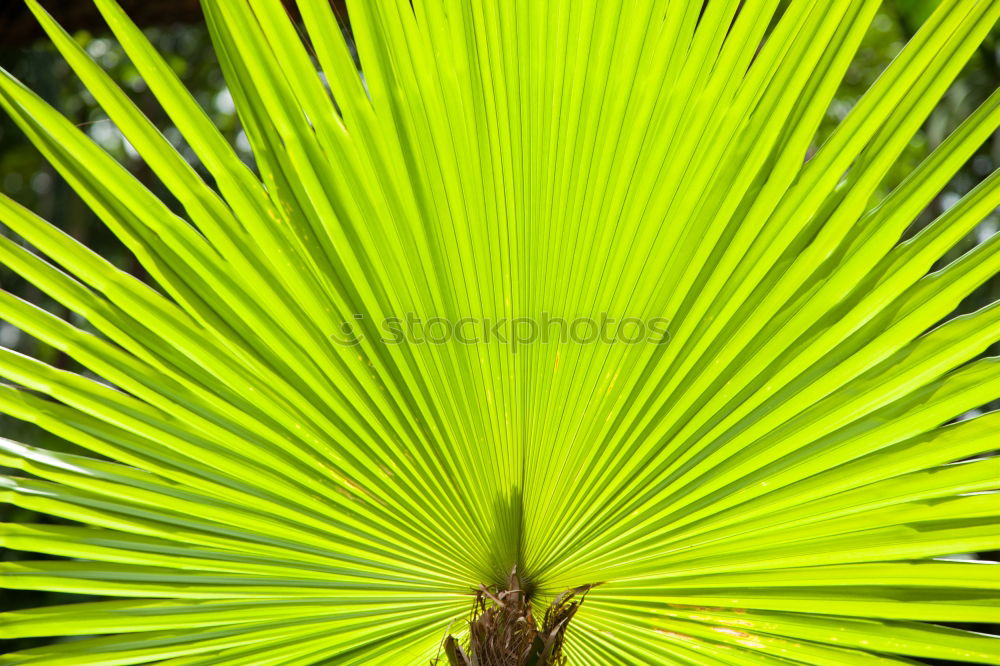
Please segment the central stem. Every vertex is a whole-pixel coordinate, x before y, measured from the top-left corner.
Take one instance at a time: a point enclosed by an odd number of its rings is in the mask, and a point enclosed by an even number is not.
[[[476,594],[475,604],[469,622],[469,645],[464,649],[453,636],[448,636],[443,647],[450,666],[470,666],[477,664],[492,666],[557,666],[565,663],[562,649],[568,624],[582,603],[586,594],[593,586],[587,585],[565,591],[552,602],[546,611],[540,628],[532,614],[530,593],[524,588],[515,568],[510,575],[506,589],[491,588],[481,585]]]

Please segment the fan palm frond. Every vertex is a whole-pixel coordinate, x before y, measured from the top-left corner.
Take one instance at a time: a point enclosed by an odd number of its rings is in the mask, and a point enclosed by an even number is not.
[[[115,0],[95,0],[110,28],[199,162],[193,167],[35,0],[27,0],[56,47],[180,207],[165,204],[69,121],[8,74],[0,78],[0,105],[151,275],[136,279],[7,197],[0,197],[0,220],[34,249],[0,234],[0,260],[81,318],[73,324],[2,291],[0,317],[71,356],[89,371],[80,375],[0,348],[0,409],[93,452],[81,457],[0,438],[1,499],[73,524],[4,524],[0,544],[54,558],[2,563],[2,587],[118,597],[0,614],[0,637],[78,637],[0,657],[0,664],[419,664],[459,650],[476,603],[496,621],[512,569],[531,605],[517,617],[559,617],[566,642],[549,648],[573,664],[908,664],[911,657],[1000,664],[1000,639],[943,625],[997,621],[1000,567],[942,557],[1000,548],[997,441],[998,414],[957,418],[1000,397],[1000,362],[983,354],[1000,338],[1000,304],[953,318],[963,299],[1000,270],[1000,235],[945,265],[941,258],[1000,205],[1000,175],[994,173],[917,234],[907,229],[1000,123],[997,91],[897,186],[886,185],[888,172],[1000,16],[1000,2],[945,0],[832,133],[817,147],[816,132],[879,5],[872,0],[548,2],[465,0],[348,0],[351,42],[325,0],[298,0],[305,37],[278,0],[203,0],[206,21],[256,162],[248,168]],[[589,588],[584,602],[562,595]]]

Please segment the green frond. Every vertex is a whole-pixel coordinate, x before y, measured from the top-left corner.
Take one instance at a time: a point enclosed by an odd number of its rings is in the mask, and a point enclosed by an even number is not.
[[[955,317],[968,296],[1000,272],[1000,234],[956,258],[951,250],[1000,205],[1000,172],[993,173],[926,227],[912,224],[1000,124],[1000,90],[994,93],[897,185],[886,177],[999,18],[1000,2],[945,0],[822,143],[816,133],[879,5],[873,0],[627,1],[347,0],[352,42],[326,0],[298,0],[299,25],[279,0],[202,0],[206,22],[255,160],[247,167],[163,58],[113,0],[94,3],[198,162],[190,165],[109,75],[33,0],[26,0],[57,49],[178,206],[163,201],[65,117],[5,71],[0,78],[0,105],[152,278],[139,280],[2,194],[0,261],[80,318],[68,320],[0,291],[0,318],[75,359],[83,375],[0,347],[0,410],[90,451],[75,456],[0,437],[0,500],[71,524],[3,524],[0,545],[46,557],[0,563],[0,587],[113,598],[0,613],[0,638],[67,636],[72,639],[0,656],[0,665],[425,664],[440,656],[446,635],[465,636],[477,588],[501,585],[515,567],[539,614],[562,591],[595,584],[569,626],[564,648],[570,664],[906,664],[922,658],[1000,664],[1000,638],[946,626],[1000,619],[1000,567],[947,556],[1000,549],[998,413],[964,416],[1000,397],[1000,303]],[[565,326],[604,326],[607,318],[659,325],[657,340],[559,340]],[[387,340],[386,323],[413,316],[481,334],[476,340]]]

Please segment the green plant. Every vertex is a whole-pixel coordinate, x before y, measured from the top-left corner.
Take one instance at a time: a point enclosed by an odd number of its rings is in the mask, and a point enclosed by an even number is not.
[[[538,618],[552,600],[593,586],[582,605],[549,607],[571,618],[561,650],[572,664],[909,663],[905,656],[997,663],[1000,639],[932,624],[995,621],[1000,574],[995,565],[937,558],[998,547],[998,461],[981,455],[996,447],[997,413],[948,424],[1000,395],[1000,364],[981,355],[1000,337],[1000,305],[949,320],[950,313],[1000,267],[998,235],[944,267],[935,263],[1000,204],[997,172],[914,236],[907,227],[1000,123],[998,91],[895,188],[883,187],[884,176],[1000,15],[1000,2],[945,0],[821,146],[812,139],[878,3],[868,0],[568,2],[356,0],[347,3],[362,73],[326,0],[298,0],[310,53],[279,0],[204,0],[206,18],[257,164],[247,168],[114,0],[95,2],[205,172],[191,167],[65,32],[29,0],[52,39],[108,115],[178,201],[176,211],[156,198],[74,126],[8,75],[0,80],[0,104],[150,273],[152,285],[128,275],[8,198],[0,198],[0,219],[49,260],[0,235],[0,260],[80,316],[70,323],[1,292],[0,313],[18,328],[64,351],[94,373],[79,375],[0,349],[0,409],[93,452],[94,457],[64,454],[0,439],[0,463],[29,474],[2,479],[4,500],[83,525],[4,525],[1,541],[9,548],[71,558],[5,563],[1,586],[122,597],[3,614],[1,636],[83,636],[0,657],[0,664],[418,664],[458,651],[474,610],[501,616],[481,595],[528,600]],[[652,342],[525,340],[384,342],[383,323],[408,313],[449,322],[538,319],[668,321],[668,337]]]

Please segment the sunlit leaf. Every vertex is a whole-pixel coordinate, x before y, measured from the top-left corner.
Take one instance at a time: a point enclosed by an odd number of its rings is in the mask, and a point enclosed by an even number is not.
[[[0,500],[71,523],[3,525],[0,545],[46,557],[2,563],[0,587],[113,597],[1,614],[0,637],[75,637],[0,657],[0,664],[400,664],[453,663],[517,644],[522,664],[554,663],[561,652],[571,664],[893,664],[924,658],[998,664],[1000,638],[946,626],[1000,619],[1000,574],[994,563],[944,558],[1000,548],[996,413],[960,418],[1000,397],[1000,364],[987,353],[1000,338],[1000,304],[953,317],[968,296],[1000,271],[1000,235],[948,263],[942,259],[1000,204],[1000,175],[993,173],[916,235],[908,230],[1000,123],[1000,92],[995,92],[896,186],[886,177],[1000,16],[1000,2],[942,0],[898,56],[822,143],[817,131],[879,5],[871,0],[552,2],[461,0],[348,0],[350,39],[326,0],[298,0],[297,25],[280,0],[203,0],[206,22],[255,161],[250,169],[115,0],[94,0],[108,25],[198,162],[190,165],[122,89],[34,0],[27,0],[59,52],[180,208],[161,200],[84,132],[6,72],[0,79],[0,105],[152,277],[145,283],[4,196],[0,219],[33,249],[0,235],[0,261],[87,322],[72,323],[4,291],[0,317],[76,360],[86,375],[0,348],[0,411],[81,446],[87,457],[0,438]]]

